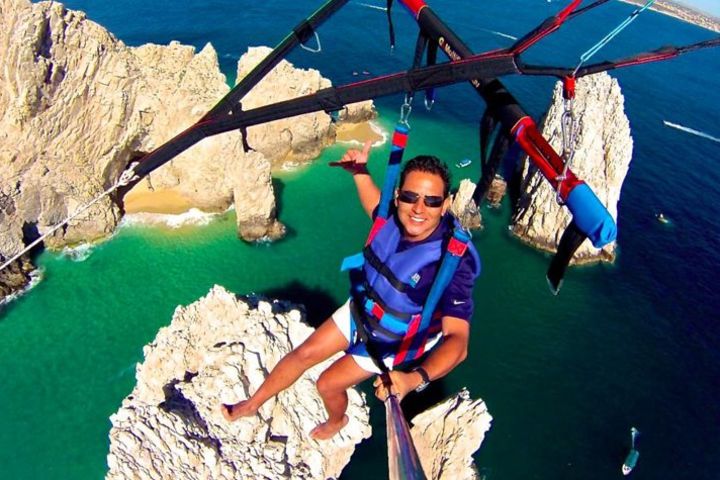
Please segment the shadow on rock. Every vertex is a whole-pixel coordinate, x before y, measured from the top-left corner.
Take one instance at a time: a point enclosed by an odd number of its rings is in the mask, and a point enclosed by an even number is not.
[[[261,292],[266,297],[279,299],[304,306],[306,322],[311,326],[316,328],[334,312],[339,306],[337,300],[330,295],[327,291],[320,289],[310,288],[298,281],[293,281],[286,286]]]

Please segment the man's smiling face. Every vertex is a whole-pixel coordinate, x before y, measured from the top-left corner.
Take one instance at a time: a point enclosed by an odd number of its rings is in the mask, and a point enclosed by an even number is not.
[[[396,193],[395,203],[397,207],[398,219],[404,230],[404,238],[414,242],[423,240],[431,235],[438,226],[450,203],[449,198],[444,198],[444,184],[442,179],[438,174],[415,170],[408,173],[403,184]],[[427,206],[428,203],[438,206]]]

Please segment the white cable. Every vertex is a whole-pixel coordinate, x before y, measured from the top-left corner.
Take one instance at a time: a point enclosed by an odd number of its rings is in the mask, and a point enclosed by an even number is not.
[[[125,186],[137,178],[133,169],[137,166],[138,162],[133,162],[121,175],[115,184],[106,190],[100,195],[55,226],[40,237],[25,247],[24,249],[0,266],[1,271],[18,259],[60,228],[82,213],[86,211],[96,203],[120,187]]]

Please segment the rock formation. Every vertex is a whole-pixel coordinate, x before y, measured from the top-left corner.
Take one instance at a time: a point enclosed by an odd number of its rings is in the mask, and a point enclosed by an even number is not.
[[[279,166],[286,162],[303,162],[317,157],[323,148],[334,141],[334,133],[330,116],[321,111],[302,116],[304,122],[298,122],[298,118],[294,117],[275,121],[268,124],[251,127],[248,131],[248,143],[269,159],[274,166]],[[320,89],[330,87],[331,82],[314,69],[304,70],[295,69],[289,62],[283,60],[260,82],[246,96],[242,102],[243,109],[247,110],[313,93]],[[238,63],[237,78],[244,77],[263,59],[272,51],[267,47],[251,47]]]
[[[256,415],[230,423],[223,418],[219,410],[220,403],[233,403],[246,398],[255,390],[282,356],[301,343],[313,330],[301,321],[301,311],[281,302],[239,298],[216,285],[207,296],[186,307],[178,307],[169,326],[161,329],[153,342],[144,349],[145,360],[136,369],[137,384],[111,421],[108,479],[147,479],[168,478],[191,479],[319,479],[336,478],[350,459],[356,444],[370,435],[368,408],[364,396],[352,388],[349,392],[349,424],[333,440],[317,442],[309,438],[308,433],[314,425],[324,420],[324,409],[315,387],[315,380],[332,359],[310,370],[293,386],[267,402]],[[415,417],[412,432],[425,466],[434,478],[472,478],[472,454],[479,446],[491,420],[482,401],[472,401],[466,391]]]
[[[301,322],[301,312],[279,303],[258,302],[255,308],[216,285],[207,296],[188,306],[178,308],[170,325],[160,330],[155,340],[144,349],[145,361],[137,367],[137,385],[111,420],[108,479],[156,479],[161,478],[232,479],[329,478],[338,476],[353,452],[355,444],[370,436],[368,412],[364,397],[350,389],[349,425],[330,441],[317,442],[309,438],[308,433],[316,424],[325,420],[322,403],[314,385],[319,373],[330,364],[329,360],[311,369],[293,386],[265,404],[257,415],[230,423],[223,418],[219,409],[221,403],[234,403],[248,397],[250,391],[255,391],[280,358],[310,335],[312,328]]]
[[[489,205],[494,208],[498,208],[507,190],[507,182],[499,175],[495,175],[489,187],[485,197],[488,201]]]
[[[461,225],[467,229],[479,229],[482,225],[482,217],[476,204],[473,199],[473,195],[476,189],[476,184],[468,179],[463,179],[460,183],[457,191],[453,196],[450,211],[458,220]]]
[[[617,221],[617,208],[624,179],[628,171],[632,155],[633,144],[628,120],[624,112],[624,100],[617,81],[605,73],[584,77],[577,82],[574,112],[577,124],[576,132],[575,154],[571,169],[590,186],[613,217]],[[554,252],[564,229],[570,221],[570,215],[566,208],[559,207],[555,199],[555,192],[526,158],[521,181],[521,195],[515,209],[511,226],[512,232],[524,241],[543,250]],[[561,86],[559,82],[555,87],[552,104],[542,125],[542,133],[558,153],[562,151],[561,117],[564,111]],[[615,252],[615,242],[611,243],[600,250],[593,247],[587,239],[573,256],[573,263],[585,263],[599,261],[613,261]]]
[[[472,456],[479,448],[486,432],[490,429],[492,419],[483,400],[472,400],[468,391],[463,389],[459,394],[414,417],[411,433],[427,478],[447,480],[469,480],[478,478],[477,471],[474,465]]]
[[[199,52],[173,41],[168,46],[146,45],[132,49],[80,12],[65,9],[60,3],[32,3],[28,0],[0,0],[0,72],[0,227],[2,231],[0,258],[7,258],[113,184],[132,160],[151,151],[189,126],[229,91],[214,49],[208,44]],[[171,191],[203,210],[223,210],[235,203],[240,236],[247,240],[282,236],[283,228],[275,216],[275,199],[271,179],[271,165],[287,159],[309,160],[334,138],[334,129],[324,113],[249,128],[249,142],[257,151],[244,154],[239,132],[231,132],[204,140],[151,174],[135,188],[150,191]],[[106,198],[45,241],[45,246],[52,249],[108,237],[121,219],[121,200]],[[261,92],[248,96],[246,107],[303,94],[329,84],[317,71],[302,72],[284,61],[262,86]],[[240,62],[240,73],[247,71],[261,58],[262,50],[254,50]],[[373,115],[371,101],[351,108],[358,119]]]

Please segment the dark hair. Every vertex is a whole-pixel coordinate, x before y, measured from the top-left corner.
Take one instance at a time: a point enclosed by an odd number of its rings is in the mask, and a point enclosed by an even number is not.
[[[442,179],[444,186],[443,196],[447,197],[449,193],[451,176],[448,168],[446,164],[435,156],[427,155],[419,155],[409,160],[403,168],[400,178],[400,188],[404,183],[407,175],[413,171],[419,171],[437,175]]]

